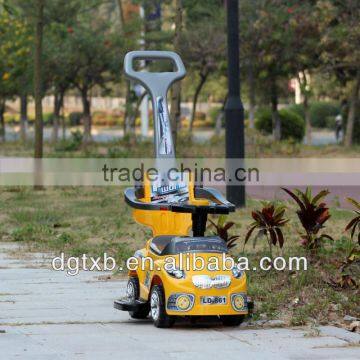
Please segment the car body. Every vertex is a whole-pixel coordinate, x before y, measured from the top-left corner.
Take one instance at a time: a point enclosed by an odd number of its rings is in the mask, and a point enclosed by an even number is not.
[[[227,249],[226,242],[217,236],[203,237],[197,237],[164,235],[155,237],[149,240],[144,248],[135,253],[139,265],[136,270],[129,271],[130,282],[138,281],[137,300],[132,291],[128,291],[128,297],[141,302],[150,306],[152,316],[151,294],[154,286],[160,287],[162,293],[164,310],[169,317],[188,316],[216,316],[236,319],[235,323],[240,321],[248,312],[246,273],[231,265],[230,260],[226,265]]]

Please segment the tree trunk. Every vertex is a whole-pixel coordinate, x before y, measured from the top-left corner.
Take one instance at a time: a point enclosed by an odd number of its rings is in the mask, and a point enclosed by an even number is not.
[[[4,99],[1,99],[0,102],[0,142],[5,142],[5,121],[4,117],[5,109],[5,103],[6,103]]]
[[[281,138],[281,124],[279,115],[278,110],[278,97],[276,79],[272,79],[271,90],[271,102],[272,116],[273,132],[273,136],[275,141],[279,141]]]
[[[125,103],[124,122],[123,124],[124,136],[130,132],[131,112],[132,105],[131,102],[131,86],[130,81],[126,81],[126,88]]]
[[[92,140],[91,131],[91,102],[89,98],[88,97],[88,89],[84,88],[81,93],[83,108],[83,114],[84,134],[84,143],[88,143]]]
[[[200,74],[200,81],[196,88],[194,95],[193,101],[192,112],[190,122],[189,132],[192,133],[194,120],[195,120],[196,112],[196,108],[199,95],[207,79],[208,73],[204,73],[206,74]]]
[[[221,108],[216,118],[215,131],[215,136],[220,136],[222,127],[222,121],[224,117],[225,107],[226,101],[227,103],[228,94],[227,94],[224,100]]]
[[[306,132],[305,136],[306,142],[307,145],[311,145],[312,141],[312,135],[311,137],[312,132],[311,123],[310,109],[309,102],[309,97],[310,91],[308,81],[308,76],[306,71],[302,71],[301,73],[299,72],[297,77],[300,87],[301,92],[303,99],[303,103],[305,118],[305,124]]]
[[[359,99],[360,79],[360,70],[357,71],[357,72],[355,81],[351,96],[350,102],[350,106],[348,115],[346,131],[345,138],[345,145],[346,147],[350,147],[352,145],[353,137],[354,122],[355,122],[357,104]]]
[[[119,13],[120,32],[123,36],[124,32],[124,27],[125,23],[123,7],[122,0],[117,0],[118,7]]]
[[[26,141],[28,124],[28,101],[27,94],[25,93],[20,95],[20,138],[22,142]]]
[[[255,126],[255,108],[256,104],[255,97],[255,86],[254,71],[252,61],[250,58],[250,62],[248,68],[248,76],[249,96],[249,125],[252,130]]]
[[[63,93],[61,92],[56,91],[54,95],[54,110],[53,123],[52,140],[55,144],[58,140],[58,136],[60,123],[60,115],[63,99]]]
[[[308,94],[306,90],[303,94],[304,99],[303,102],[305,116],[306,136],[306,143],[307,145],[311,145],[312,141],[312,137],[311,120],[309,103],[308,98]]]
[[[63,97],[61,107],[61,117],[62,133],[62,140],[65,140],[66,138],[66,123],[64,109],[64,95]]]
[[[35,145],[34,158],[43,158],[43,125],[42,102],[42,54],[43,32],[44,3],[44,0],[36,0],[36,19],[35,42],[34,71],[34,86],[35,108]]]
[[[177,81],[172,87],[171,108],[170,120],[172,132],[172,136],[174,144],[174,148],[176,149],[177,132],[181,125],[181,82]],[[174,50],[178,52],[180,44],[180,39],[182,28],[182,15],[183,11],[182,0],[175,0],[176,11],[175,22],[174,46]]]

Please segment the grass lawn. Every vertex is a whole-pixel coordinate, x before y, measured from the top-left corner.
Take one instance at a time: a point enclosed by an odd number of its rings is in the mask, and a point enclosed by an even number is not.
[[[338,145],[308,146],[290,141],[273,142],[271,137],[266,137],[258,133],[254,133],[247,129],[246,132],[246,158],[275,157],[303,157],[332,158],[336,157],[343,158],[353,158],[360,157],[360,147],[359,145],[348,148]],[[119,158],[130,157],[134,158],[139,157],[152,157],[154,148],[152,140],[142,141],[138,141],[130,138],[104,143],[93,143],[84,148],[78,138],[75,135],[73,138],[62,141],[55,145],[48,142],[44,143],[44,157],[104,157]],[[187,133],[180,133],[178,137],[177,146],[177,157],[191,158],[198,157],[225,157],[225,141],[224,137],[214,137],[203,143],[195,143]],[[20,142],[8,142],[1,145],[0,156],[33,157],[33,143],[29,142],[24,144]]]
[[[57,254],[63,251],[69,256],[78,256],[84,253],[95,256],[100,256],[105,252],[116,258],[118,265],[132,255],[135,250],[142,247],[151,234],[149,230],[135,223],[131,216],[131,211],[123,199],[122,188],[108,187],[79,187],[75,188],[48,188],[42,191],[35,191],[29,188],[1,188],[0,193],[0,240],[5,241],[17,241],[26,244],[30,251],[52,251]],[[360,298],[358,289],[336,289],[328,285],[326,279],[336,277],[338,264],[335,262],[345,259],[349,241],[348,237],[344,230],[345,225],[352,217],[352,212],[345,210],[331,209],[332,216],[327,224],[326,231],[335,238],[334,244],[330,242],[316,255],[307,254],[299,244],[299,236],[300,226],[295,214],[295,205],[287,203],[287,215],[291,220],[284,230],[285,242],[283,250],[276,249],[273,255],[296,256],[306,256],[308,260],[308,270],[296,272],[284,271],[249,271],[249,292],[255,300],[256,306],[255,318],[280,318],[293,325],[299,325],[311,322],[322,323],[341,321],[345,314],[360,316]],[[248,226],[251,222],[251,209],[261,206],[260,202],[248,198],[247,208],[239,210],[228,218],[237,224],[231,230],[232,234],[241,235],[238,244],[233,251],[234,255],[247,255],[252,263],[258,263],[259,258],[269,253],[265,239],[259,239],[254,248],[251,241],[243,248],[244,239]],[[358,272],[355,276],[359,284]]]

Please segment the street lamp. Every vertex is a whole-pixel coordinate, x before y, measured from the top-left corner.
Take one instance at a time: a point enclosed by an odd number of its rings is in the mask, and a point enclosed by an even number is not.
[[[230,176],[235,172],[230,170],[234,167],[234,159],[244,159],[245,155],[244,126],[244,112],[243,105],[240,98],[240,80],[239,57],[239,0],[226,0],[227,14],[227,30],[228,60],[228,96],[225,107],[226,148],[227,165]],[[245,206],[245,185],[231,185],[231,181],[234,180],[229,178],[227,182],[227,199],[239,208]],[[236,167],[243,167],[243,160],[236,164]]]

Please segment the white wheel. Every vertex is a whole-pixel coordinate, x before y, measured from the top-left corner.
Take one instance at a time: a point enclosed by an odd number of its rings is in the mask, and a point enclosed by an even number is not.
[[[167,315],[165,308],[165,299],[163,287],[160,285],[154,285],[151,291],[150,298],[150,312],[155,326],[161,328],[167,328],[171,327],[174,323],[176,317]]]
[[[126,295],[129,300],[131,301],[135,301],[136,299],[135,289],[134,285],[132,281],[129,281],[127,285]]]
[[[129,302],[134,302],[139,299],[140,290],[139,287],[139,282],[137,278],[133,277],[130,277],[128,281],[126,291],[126,296]],[[129,313],[132,318],[139,319],[143,319],[147,318],[150,309],[148,303],[141,308],[141,309],[134,311],[129,311]]]
[[[159,297],[158,292],[154,291],[155,292],[152,292],[150,301],[151,315],[154,321],[157,321],[159,317],[160,311],[160,301]]]

